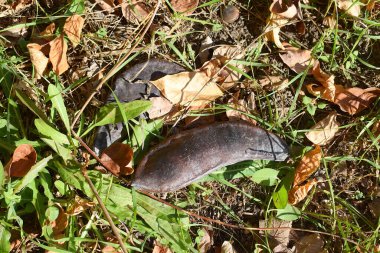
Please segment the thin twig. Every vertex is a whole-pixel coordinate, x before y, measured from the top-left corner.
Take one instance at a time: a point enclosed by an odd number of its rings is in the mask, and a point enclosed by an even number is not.
[[[152,14],[151,18],[145,28],[141,34],[137,39],[133,46],[130,47],[128,51],[112,69],[104,76],[95,89],[95,90],[88,98],[74,119],[71,126],[71,129],[74,129],[75,125],[79,119],[81,115],[92,99],[95,95],[101,88],[105,82],[109,80],[119,69],[119,68],[135,49],[141,41],[147,32],[151,25],[155,17],[159,7],[161,3],[161,0],[158,0],[155,8]],[[138,34],[133,38],[133,42],[139,34]]]
[[[90,178],[89,178],[87,173],[88,159],[86,159],[86,163],[81,167],[81,171],[97,200],[100,207],[104,213],[106,219],[110,225],[113,232],[113,233],[118,241],[121,248],[122,252],[126,253],[128,252],[120,235],[117,228],[114,224],[112,219],[108,211],[98,193]]]

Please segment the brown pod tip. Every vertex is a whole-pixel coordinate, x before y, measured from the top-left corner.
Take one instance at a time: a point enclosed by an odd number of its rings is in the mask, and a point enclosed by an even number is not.
[[[222,167],[246,160],[263,160],[284,161],[288,156],[288,148],[286,143],[273,133],[268,132],[263,129],[242,121],[234,122],[220,122],[186,131],[170,137],[149,151],[140,163],[137,169],[132,185],[138,189],[151,192],[168,192],[177,190],[186,186],[200,178]]]

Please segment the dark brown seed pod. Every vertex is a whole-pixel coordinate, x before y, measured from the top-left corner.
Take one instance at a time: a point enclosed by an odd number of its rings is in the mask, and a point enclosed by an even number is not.
[[[285,142],[274,134],[245,122],[240,121],[238,122],[220,122],[190,130],[181,133],[170,137],[166,140],[155,147],[143,158],[137,169],[132,185],[138,189],[153,192],[168,192],[177,190],[186,186],[204,176],[219,168],[239,162],[249,160],[265,160],[284,161],[288,156],[288,148]]]
[[[232,23],[236,21],[239,17],[240,16],[240,12],[238,8],[232,5],[229,5],[225,7],[222,12],[222,18],[224,22],[228,23]]]

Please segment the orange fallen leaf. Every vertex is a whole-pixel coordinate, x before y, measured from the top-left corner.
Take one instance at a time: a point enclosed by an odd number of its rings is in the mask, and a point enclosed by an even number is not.
[[[68,36],[68,39],[72,42],[74,49],[80,42],[80,38],[81,34],[84,24],[84,19],[79,15],[76,14],[72,16],[67,18],[63,28],[64,33]]]
[[[40,34],[40,36],[47,37],[49,37],[53,35],[56,27],[55,28],[55,23],[52,23],[48,25]]]
[[[66,214],[74,216],[79,214],[83,212],[85,210],[95,206],[95,203],[82,198],[76,195],[72,204],[69,205],[67,209]]]
[[[173,106],[173,104],[168,100],[162,97],[153,97],[148,99],[152,102],[152,105],[148,111],[147,112],[149,116],[150,119],[153,119],[161,117],[167,114],[172,110]]]
[[[297,73],[297,74],[302,72],[309,68],[308,74],[312,74],[313,72],[313,67],[317,62],[317,61],[313,59],[312,55],[310,50],[305,50],[294,47],[287,43],[283,43],[285,51],[283,54],[280,54],[280,57],[285,64],[290,68]]]
[[[306,184],[293,186],[293,188],[289,191],[288,196],[288,202],[292,205],[294,205],[298,203],[304,199],[307,195],[310,190],[311,190],[313,186],[317,184],[317,180],[315,179],[311,179],[313,180],[309,180]]]
[[[136,23],[144,21],[148,16],[150,12],[149,7],[142,1],[135,0],[131,0],[131,1],[122,2],[121,4],[121,8],[123,16],[127,21],[134,22]]]
[[[204,106],[213,101],[217,98],[223,95],[223,93],[215,83],[211,81],[209,82],[210,78],[205,72],[201,71],[195,71],[191,72],[182,72],[177,74],[171,75],[167,75],[155,81],[151,81],[162,93],[166,98],[174,104],[186,105],[190,104],[193,106]]]
[[[38,44],[34,43],[29,43],[27,46],[28,50],[30,55],[31,61],[35,69],[35,77],[36,79],[40,79],[42,76],[47,67],[49,60],[44,54],[42,51],[42,46]]]
[[[129,145],[117,142],[115,142],[105,149],[101,154],[100,159],[108,170],[117,176],[122,175],[129,175],[133,173],[133,169],[128,166],[132,160],[133,156],[133,151]]]
[[[17,147],[14,151],[13,155],[9,162],[8,162],[4,168],[5,171],[9,177],[22,177],[26,175],[31,168],[36,162],[37,158],[37,154],[34,148],[29,144],[21,144],[21,145]]]
[[[305,154],[299,163],[295,171],[295,175],[293,185],[293,187],[298,186],[304,182],[307,179],[319,168],[322,155],[321,149],[319,145],[315,145],[314,149],[306,153]]]
[[[154,245],[155,245],[153,249],[152,253],[172,253],[172,252],[169,248],[162,245],[159,242],[155,241],[154,240]]]
[[[333,101],[335,97],[336,93],[336,87],[334,83],[334,79],[335,79],[334,75],[330,75],[321,70],[319,62],[316,62],[312,70],[313,77],[320,82],[325,89],[322,95],[326,100]]]
[[[287,87],[289,86],[289,80],[287,79],[285,79],[281,76],[265,76],[257,81],[262,86],[266,88],[266,89],[279,91],[283,90]]]
[[[312,142],[315,144],[320,145],[324,145],[334,138],[339,129],[339,124],[336,119],[337,115],[337,113],[336,112],[332,112],[312,127],[308,133],[306,133],[306,137]]]
[[[52,227],[53,233],[55,239],[58,239],[64,235],[64,232],[66,228],[68,225],[68,216],[63,209],[59,204],[56,204],[56,205],[59,209],[59,213],[57,218],[54,221],[50,221],[50,226]]]
[[[53,67],[53,71],[58,75],[60,75],[66,71],[69,67],[67,60],[67,55],[66,55],[68,47],[63,35],[61,35],[49,43],[51,48],[50,49],[49,55],[50,63],[51,61]]]
[[[183,13],[186,15],[189,15],[193,13],[198,5],[199,1],[200,0],[171,0],[170,3],[174,11],[178,12]]]
[[[360,15],[360,1],[344,0],[338,0],[338,8],[343,10],[347,12],[346,13],[352,16],[357,17]]]
[[[110,246],[105,246],[102,250],[101,252],[104,253],[120,253],[120,251],[117,251],[114,247]]]

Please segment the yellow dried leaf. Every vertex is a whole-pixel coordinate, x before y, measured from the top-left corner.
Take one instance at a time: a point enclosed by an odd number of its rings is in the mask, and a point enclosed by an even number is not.
[[[74,49],[80,42],[80,38],[81,34],[84,24],[84,19],[79,15],[76,14],[72,16],[68,18],[67,18],[63,28],[64,33],[68,36],[68,39],[72,42]]]
[[[153,97],[148,99],[152,102],[152,104],[151,108],[147,111],[148,114],[150,119],[153,119],[161,117],[169,113],[172,109],[173,108],[173,104],[169,101],[166,99],[162,97]]]
[[[336,111],[332,112],[323,119],[313,126],[310,130],[306,135],[306,136],[309,140],[315,144],[322,145],[324,145],[334,138],[335,134],[338,132],[339,128],[339,124],[336,119],[337,115]]]
[[[317,184],[317,180],[315,179],[311,180],[309,180],[305,185],[299,186],[300,185],[295,186],[289,191],[288,196],[288,202],[292,205],[294,205],[298,203],[304,199],[315,184]]]
[[[213,101],[224,94],[214,82],[209,82],[209,78],[205,72],[199,71],[195,71],[193,72],[182,72],[177,74],[171,75],[167,75],[155,81],[151,81],[162,93],[166,98],[174,104],[187,105],[191,103],[192,106],[203,106]]]
[[[293,187],[298,186],[304,182],[307,179],[319,168],[322,155],[321,149],[319,145],[315,145],[314,149],[306,153],[301,160],[298,165],[295,172],[295,176],[294,180]]]
[[[29,43],[27,46],[28,50],[30,55],[31,61],[35,69],[35,77],[36,79],[40,79],[42,76],[47,67],[49,60],[44,54],[42,51],[42,46],[38,44],[34,43]]]
[[[53,67],[53,71],[58,75],[60,75],[66,71],[69,67],[67,60],[67,55],[66,55],[68,47],[63,35],[61,35],[49,43],[51,48],[50,47],[49,58]]]
[[[48,25],[44,30],[45,31],[43,31],[39,34],[44,37],[48,37],[53,35],[56,27],[55,28],[55,23],[52,23]]]

